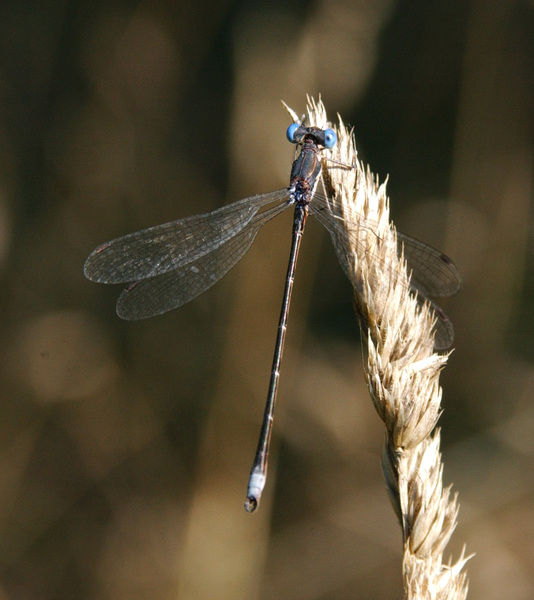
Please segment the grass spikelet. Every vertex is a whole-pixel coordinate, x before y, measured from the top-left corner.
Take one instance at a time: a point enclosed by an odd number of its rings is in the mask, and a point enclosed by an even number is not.
[[[451,495],[450,487],[443,488],[439,430],[435,427],[440,414],[441,392],[439,374],[446,364],[449,355],[434,352],[434,314],[431,306],[419,302],[409,287],[409,276],[403,256],[399,256],[396,230],[389,218],[389,204],[385,186],[358,160],[354,139],[339,117],[337,147],[323,158],[323,178],[326,192],[331,199],[331,219],[341,219],[344,228],[331,230],[338,257],[354,289],[354,303],[368,351],[366,375],[370,396],[386,430],[386,438],[382,455],[382,465],[391,501],[402,528],[404,549],[403,560],[403,577],[406,599],[464,599],[467,594],[467,579],[464,567],[468,559],[463,552],[455,564],[443,564],[443,552],[457,523],[458,505],[456,495]],[[309,125],[327,126],[327,115],[323,103],[308,97],[307,120]]]

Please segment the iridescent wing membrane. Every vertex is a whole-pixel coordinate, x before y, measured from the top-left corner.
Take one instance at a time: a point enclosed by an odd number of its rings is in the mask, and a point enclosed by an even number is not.
[[[87,278],[100,283],[128,283],[117,302],[117,313],[122,319],[137,320],[158,315],[179,307],[198,296],[222,278],[248,251],[261,227],[292,204],[288,187],[276,191],[249,197],[205,214],[192,216],[132,233],[103,244],[94,250],[85,263],[84,271]],[[435,349],[447,349],[452,343],[454,334],[452,324],[441,308],[431,301],[428,296],[451,296],[460,289],[460,276],[453,262],[438,250],[405,234],[398,232],[399,255],[402,247],[411,275],[410,284],[422,300],[430,300],[437,318]],[[333,236],[344,226],[341,220],[330,215],[328,201],[317,192],[309,205],[310,211]],[[370,224],[362,223],[358,226],[371,229]]]
[[[406,261],[408,273],[410,277],[410,288],[417,293],[418,300],[422,303],[426,301],[432,306],[436,317],[434,345],[436,350],[445,350],[451,346],[454,338],[454,329],[451,321],[445,313],[430,297],[447,297],[456,294],[461,286],[461,278],[455,265],[449,257],[431,246],[406,234],[397,231],[398,255],[403,255]],[[329,232],[334,242],[338,236],[350,238],[351,245],[363,253],[369,251],[361,246],[357,232],[363,229],[368,230],[370,234],[376,236],[376,224],[363,220],[354,225],[354,234],[347,230],[346,222],[337,214],[333,214],[330,202],[317,193],[310,207],[310,211]],[[387,265],[382,264],[381,269],[384,273],[392,270]],[[397,275],[391,272],[390,278],[395,279]],[[382,260],[375,256],[376,261]]]
[[[85,263],[84,273],[90,280],[103,283],[129,283],[117,300],[117,314],[125,320],[137,320],[159,315],[181,306],[198,296],[222,278],[247,252],[261,227],[288,207],[288,189],[284,189],[250,197],[205,214],[193,216],[149,228],[115,239],[96,248]],[[260,209],[269,204],[274,205],[260,213]]]

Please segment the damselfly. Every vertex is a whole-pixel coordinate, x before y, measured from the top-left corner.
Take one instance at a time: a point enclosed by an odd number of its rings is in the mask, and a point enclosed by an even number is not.
[[[250,476],[245,507],[250,513],[257,508],[266,479],[271,432],[290,302],[298,253],[308,212],[316,216],[333,236],[343,225],[340,219],[328,218],[331,208],[329,199],[315,192],[322,169],[322,148],[332,149],[338,141],[335,131],[293,123],[287,130],[287,140],[302,147],[292,166],[289,187],[247,198],[205,214],[192,216],[132,233],[100,245],[87,258],[83,269],[87,278],[96,282],[112,284],[127,284],[117,301],[117,313],[122,319],[137,320],[154,316],[182,306],[209,288],[228,272],[247,252],[262,226],[289,207],[294,206],[292,241],[268,393],[258,445]],[[402,246],[411,274],[410,284],[424,300],[426,295],[445,296],[454,294],[460,287],[459,274],[451,260],[439,251],[411,237],[398,233],[399,251]],[[442,309],[434,305],[437,318],[435,344],[441,350],[451,345],[453,337],[452,325]]]

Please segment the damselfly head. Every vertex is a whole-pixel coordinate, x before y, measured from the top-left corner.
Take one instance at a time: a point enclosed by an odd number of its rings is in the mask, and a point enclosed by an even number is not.
[[[287,128],[286,135],[287,139],[292,143],[298,144],[303,142],[306,137],[312,137],[316,144],[323,146],[328,149],[332,149],[337,142],[337,134],[331,129],[323,129],[316,127],[306,127],[297,123],[293,123]]]

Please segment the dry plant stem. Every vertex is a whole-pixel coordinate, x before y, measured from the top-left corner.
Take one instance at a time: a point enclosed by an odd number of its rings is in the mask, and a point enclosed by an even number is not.
[[[376,409],[386,428],[386,439],[382,456],[383,470],[392,503],[402,527],[404,548],[403,577],[406,599],[463,599],[467,593],[467,581],[464,566],[468,559],[464,551],[456,563],[443,564],[443,552],[455,527],[458,510],[457,497],[451,494],[450,487],[443,488],[439,430],[434,430],[440,411],[441,392],[439,375],[449,356],[433,353],[433,311],[427,304],[421,305],[409,290],[409,277],[403,257],[398,257],[396,231],[389,219],[389,206],[385,188],[358,160],[353,137],[340,120],[337,147],[322,160],[326,193],[332,196],[332,219],[342,219],[345,233],[332,235],[339,259],[354,288],[354,302],[368,350],[366,377],[370,394]],[[308,98],[308,124],[326,127],[326,112],[322,102]],[[341,165],[355,165],[351,169]]]

